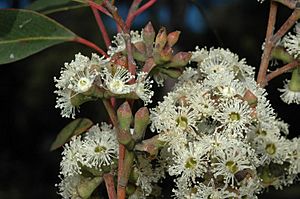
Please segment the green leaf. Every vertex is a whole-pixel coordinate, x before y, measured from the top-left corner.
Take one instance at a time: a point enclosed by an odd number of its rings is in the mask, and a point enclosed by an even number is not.
[[[27,7],[27,9],[35,10],[36,11],[40,11],[48,9],[52,7],[63,6],[67,5],[69,3],[73,1],[71,0],[37,0],[32,3],[32,4]]]
[[[76,0],[36,0],[30,5],[26,8],[28,9],[40,12],[44,14],[50,14],[56,12],[69,10],[89,6],[85,2]]]
[[[81,134],[88,130],[93,124],[93,123],[90,119],[84,118],[79,118],[71,122],[62,129],[57,136],[55,140],[52,144],[50,148],[51,152],[52,151],[60,147],[70,140],[72,136]]]
[[[51,46],[68,41],[72,41],[76,38],[75,34],[60,24],[50,18],[36,12],[27,10],[9,9],[0,10],[0,64],[4,64],[9,63],[25,58],[42,50]]]

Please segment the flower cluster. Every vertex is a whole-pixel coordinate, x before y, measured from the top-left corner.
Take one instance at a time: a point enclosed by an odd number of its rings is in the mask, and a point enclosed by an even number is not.
[[[92,54],[91,59],[79,53],[75,55],[75,59],[70,63],[65,63],[65,67],[62,69],[60,78],[54,78],[57,90],[54,92],[58,95],[56,108],[60,108],[62,117],[75,117],[75,109],[81,104],[86,101],[92,100],[100,95],[101,98],[105,90],[110,96],[114,96],[134,93],[136,97],[142,99],[145,104],[151,103],[151,98],[153,94],[151,90],[153,81],[149,79],[148,74],[144,72],[138,72],[136,82],[132,84],[128,81],[134,80],[135,76],[130,73],[127,68],[119,64],[114,63],[111,59],[100,58],[97,54]],[[91,90],[94,92],[89,92]]]
[[[300,171],[299,164],[300,160],[299,151],[300,138],[289,140],[285,137],[288,133],[288,125],[277,118],[272,107],[267,99],[265,90],[256,84],[252,67],[246,64],[245,60],[240,60],[238,56],[228,50],[218,48],[216,49],[196,48],[190,61],[196,63],[197,68],[187,68],[173,89],[156,108],[151,109],[151,130],[159,132],[159,140],[164,142],[170,156],[164,159],[163,164],[169,175],[174,176],[177,189],[173,190],[177,198],[251,198],[255,198],[265,187],[272,186],[279,188],[291,184]]]
[[[79,197],[81,195],[77,191],[78,186],[82,181],[86,179],[83,174],[88,172],[93,174],[96,172],[102,172],[105,167],[108,167],[114,164],[116,159],[118,158],[118,144],[116,136],[112,127],[106,123],[102,123],[100,127],[97,125],[92,126],[83,136],[73,136],[70,142],[64,145],[64,150],[62,153],[63,157],[60,165],[61,167],[61,172],[60,172],[62,180],[57,186],[59,187],[59,193],[62,197],[66,199]]]

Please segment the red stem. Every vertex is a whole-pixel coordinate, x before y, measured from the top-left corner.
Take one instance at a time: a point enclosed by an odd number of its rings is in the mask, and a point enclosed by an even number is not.
[[[116,191],[115,189],[113,175],[110,173],[106,173],[108,174],[104,174],[103,176],[105,183],[109,198],[110,199],[117,199]]]
[[[118,131],[118,121],[115,110],[114,109],[114,108],[111,103],[108,99],[103,99],[102,101],[109,115],[111,121],[114,127],[117,128]]]
[[[135,18],[136,17],[142,13],[150,7],[157,1],[155,0],[149,0],[147,3],[142,6],[136,11],[131,14],[132,13],[129,13],[126,21],[126,25],[128,29],[130,28],[132,23]]]
[[[95,8],[108,16],[112,17],[112,16],[105,8],[100,5],[96,3],[91,0],[88,1],[88,2],[90,6],[91,6]]]
[[[104,40],[105,44],[107,48],[111,45],[111,42],[109,38],[108,34],[106,30],[106,28],[104,24],[98,11],[96,8],[90,5],[91,8],[95,17],[97,23],[100,30],[102,34],[102,36]]]
[[[113,18],[119,27],[118,26],[118,30],[119,32],[119,28],[125,33],[129,33],[129,28],[128,30],[125,23],[119,14],[117,9],[114,5],[113,6],[109,0],[104,0],[103,2],[105,6],[111,14]]]
[[[87,40],[81,37],[77,37],[73,40],[72,41],[80,43],[85,45],[89,47],[94,49],[95,50],[99,53],[106,57],[107,59],[108,57],[108,56],[104,50],[103,50],[95,44],[90,41]]]
[[[118,199],[125,199],[126,193],[126,188],[122,186],[121,187],[119,181],[120,183],[121,176],[123,176],[124,166],[125,150],[125,146],[121,144],[119,144],[119,153],[118,170],[118,182],[117,193]]]
[[[136,12],[136,11],[139,7],[140,3],[141,5],[142,0],[133,0],[132,4],[131,4],[126,20],[126,24],[127,22],[127,20],[131,17],[134,12]],[[129,26],[126,27],[131,28]]]

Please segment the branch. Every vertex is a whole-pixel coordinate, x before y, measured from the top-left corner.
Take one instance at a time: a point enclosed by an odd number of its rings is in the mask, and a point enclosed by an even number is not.
[[[124,33],[129,33],[129,30],[127,28],[125,23],[119,14],[116,7],[109,2],[108,0],[104,0],[104,2],[103,2],[105,6],[111,14],[113,18]]]
[[[95,50],[99,53],[106,57],[107,59],[108,57],[108,56],[104,50],[103,50],[95,44],[90,41],[87,40],[81,37],[77,37],[72,41],[77,42],[83,44]]]
[[[111,44],[111,42],[107,33],[106,28],[97,9],[90,4],[90,6],[92,10],[97,23],[100,30],[102,34],[102,36],[104,40],[104,41],[107,49]]]
[[[275,1],[284,5],[291,9],[295,9],[297,6],[297,1],[293,0],[272,0]]]
[[[119,144],[119,153],[118,170],[118,184],[117,191],[118,199],[125,199],[126,193],[126,187],[125,187],[120,184],[121,178],[124,174],[123,175],[124,171],[124,164],[125,150],[125,146],[121,144]]]
[[[273,31],[276,20],[278,5],[276,2],[271,1],[270,6],[269,18],[268,23],[266,35],[264,53],[263,51],[262,59],[260,64],[259,71],[257,79],[258,84],[262,84],[262,82],[264,82],[266,75],[268,67],[272,49],[273,47],[273,43],[271,42],[271,38],[273,34]]]
[[[137,10],[133,12],[129,12],[129,13],[126,20],[126,25],[128,29],[130,28],[132,23],[135,18],[146,10],[153,5],[156,1],[157,0],[149,0],[149,1]]]
[[[113,175],[111,173],[107,173],[103,175],[103,176],[105,183],[109,198],[110,199],[117,199],[116,191],[115,189]]]
[[[266,84],[271,80],[276,77],[298,66],[299,66],[299,62],[300,61],[296,60],[283,66],[279,68],[278,68],[274,71],[268,74],[266,78]]]
[[[295,9],[290,16],[280,28],[274,35],[271,42],[274,44],[275,44],[279,41],[281,37],[285,35],[290,28],[296,23],[300,16],[300,11],[299,9]]]
[[[112,17],[112,15],[104,8],[100,5],[96,3],[91,0],[88,0],[89,5],[95,8],[105,14],[110,17]]]
[[[131,41],[130,34],[125,34],[124,37],[125,42],[126,46],[127,54],[127,59],[128,71],[133,75],[137,74],[136,73],[136,65],[133,57],[132,46]],[[133,84],[135,80],[131,78],[130,83]]]
[[[102,101],[109,115],[111,121],[115,128],[118,129],[118,122],[117,118],[116,113],[111,103],[108,99],[103,99]]]
[[[266,77],[267,73],[268,65],[271,57],[271,53],[273,48],[276,44],[288,31],[297,21],[300,17],[300,10],[296,8],[285,22],[273,36],[272,35],[276,18],[277,8],[278,6],[276,2],[271,1],[270,13],[269,18],[268,26],[267,30],[265,47],[262,58],[257,79],[257,83],[262,85],[266,85],[267,83]]]

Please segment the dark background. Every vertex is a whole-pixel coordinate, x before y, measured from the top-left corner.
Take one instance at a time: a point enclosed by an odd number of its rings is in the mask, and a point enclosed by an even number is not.
[[[0,133],[0,199],[35,199],[39,198],[50,199],[59,198],[54,184],[59,182],[58,175],[61,149],[50,153],[49,148],[59,130],[72,120],[60,117],[60,110],[54,108],[55,102],[53,76],[59,76],[59,72],[64,62],[70,62],[76,53],[81,52],[85,55],[90,56],[91,50],[79,44],[66,43],[55,46],[23,60],[10,64],[0,66],[0,104],[1,108]],[[254,0],[247,1],[241,0],[160,0],[153,7],[139,17],[134,24],[134,29],[141,29],[150,19],[157,30],[162,26],[166,26],[168,31],[180,30],[182,33],[176,49],[186,51],[193,50],[196,45],[203,47],[222,47],[227,48],[236,53],[242,58],[246,58],[249,65],[258,67],[261,55],[261,45],[264,39],[268,14],[268,1],[261,5]],[[92,40],[104,48],[103,42],[91,11],[88,7],[63,13],[57,13],[48,15],[66,26],[82,37]],[[283,86],[282,80],[289,77],[288,73],[271,81],[271,85],[267,86],[269,98],[279,117],[290,124],[290,138],[299,135],[299,128],[297,124],[300,108],[295,105],[286,105],[280,99],[277,89]],[[77,116],[90,117],[95,122],[99,122],[105,116],[100,101],[81,105],[81,112]],[[263,194],[258,198],[300,198],[299,183],[280,191],[275,191],[271,188],[268,193]],[[30,0],[18,1],[0,0],[0,6],[20,8],[29,4]],[[290,10],[282,7],[279,11],[278,25],[289,16]],[[129,1],[115,0],[120,6],[120,12],[125,16]],[[110,37],[115,33],[115,27],[110,19],[104,18],[105,22],[109,27]],[[162,89],[158,89],[160,93],[164,93]],[[168,188],[168,183],[163,185]]]

